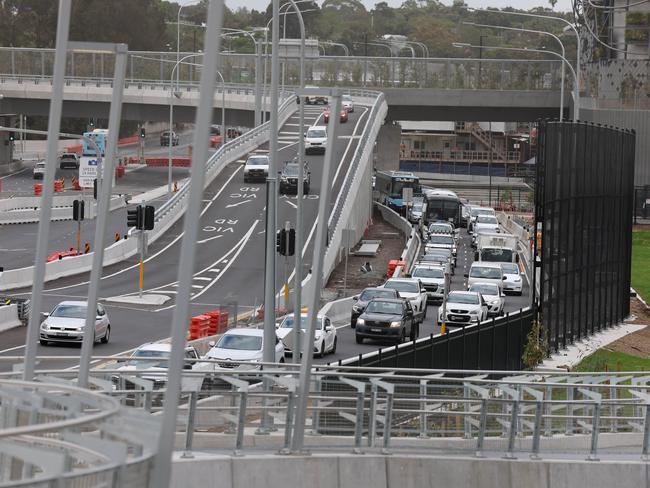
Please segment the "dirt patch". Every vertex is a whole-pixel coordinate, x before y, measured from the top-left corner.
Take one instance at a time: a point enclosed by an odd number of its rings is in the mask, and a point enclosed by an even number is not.
[[[381,245],[378,254],[372,257],[350,255],[348,258],[347,287],[346,295],[349,296],[367,287],[382,285],[386,278],[386,274],[389,261],[400,257],[404,249],[406,240],[404,235],[398,230],[382,219],[381,213],[376,210],[373,213],[373,221],[362,238],[368,240],[381,240]],[[343,296],[343,289],[345,269],[345,259],[335,268],[330,277],[324,295],[334,298]],[[367,261],[371,264],[372,270],[369,274],[362,272],[361,268]]]
[[[631,313],[636,318],[628,323],[648,325],[649,326],[628,335],[608,345],[607,349],[611,351],[620,352],[635,356],[646,358],[650,357],[650,310],[641,302],[635,298],[630,300]]]

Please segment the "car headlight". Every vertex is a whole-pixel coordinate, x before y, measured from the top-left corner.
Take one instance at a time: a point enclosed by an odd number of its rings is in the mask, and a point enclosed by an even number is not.
[[[401,321],[394,321],[390,323],[390,327],[401,327],[402,324]]]
[[[360,318],[358,319],[357,320],[357,325],[363,325],[365,324],[365,320]]]
[[[468,313],[471,315],[478,315],[478,311],[477,310],[473,310]]]
[[[521,278],[517,277],[512,281],[519,283],[517,282],[521,282]]]
[[[499,301],[498,300],[494,300],[490,302],[489,301],[490,305],[498,305]]]
[[[321,331],[315,331],[315,340],[319,340],[321,336]]]

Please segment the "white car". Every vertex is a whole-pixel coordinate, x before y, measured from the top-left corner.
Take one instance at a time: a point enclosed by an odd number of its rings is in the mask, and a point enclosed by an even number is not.
[[[455,238],[453,234],[430,234],[425,245],[425,253],[435,249],[446,249],[450,251],[453,257],[454,266],[456,265],[457,253],[457,247]]]
[[[126,362],[121,366],[115,369],[123,373],[131,371],[145,372],[144,374],[140,373],[137,377],[153,381],[153,390],[164,388],[167,382],[167,375],[171,350],[171,343],[165,343],[153,342],[144,344],[137,348]],[[191,345],[186,345],[184,353],[185,360],[184,369],[190,370],[207,369],[203,365],[208,364],[198,362],[200,356],[197,350]],[[115,376],[113,379],[114,384],[119,381],[120,376]]]
[[[492,283],[497,285],[501,290],[503,287],[504,276],[501,268],[500,263],[488,262],[475,262],[471,265],[469,273],[464,277],[468,278],[467,286],[469,287],[475,283]]]
[[[473,232],[477,233],[482,232],[496,233],[500,233],[500,229],[498,221],[496,217],[489,215],[479,215],[474,222],[473,227]]]
[[[420,280],[416,278],[390,278],[380,287],[397,290],[400,296],[409,300],[413,309],[416,318],[419,311],[421,316],[420,322],[426,318],[428,297],[427,291]]]
[[[431,301],[442,301],[444,296],[445,284],[445,269],[441,266],[431,266],[424,264],[417,264],[413,270],[411,276],[420,280],[422,283],[427,293],[428,299]]]
[[[518,263],[500,263],[504,277],[503,284],[503,289],[504,293],[511,292],[521,297],[522,293],[523,282]]]
[[[341,98],[341,102],[342,108],[346,110],[350,113],[354,112],[354,103],[352,97],[349,95],[345,95],[344,93]]]
[[[249,182],[255,180],[262,181],[266,181],[269,173],[270,160],[268,155],[264,154],[253,154],[248,157],[244,167],[244,182]]]
[[[481,294],[488,308],[488,316],[498,316],[503,315],[505,302],[504,298],[505,296],[501,291],[498,285],[491,283],[474,283],[469,287],[468,291],[477,292]]]
[[[35,165],[33,171],[33,178],[36,179],[42,179],[44,178],[46,163],[45,161],[38,161]]]
[[[211,343],[211,348],[204,357],[204,359],[213,359],[218,361],[212,365],[213,369],[236,369],[240,370],[259,369],[259,365],[254,363],[263,362],[263,329],[245,328],[235,328],[227,331],[215,344]],[[274,362],[279,363],[284,363],[284,347],[282,342],[276,335],[275,340],[275,355]]]
[[[329,317],[322,315],[317,315],[313,352],[321,357],[328,353],[335,354],[337,346],[337,335],[336,330]],[[292,354],[293,343],[294,339],[293,329],[294,325],[294,314],[289,314],[284,317],[279,326],[276,332],[284,346],[285,354]],[[303,333],[306,331],[307,313],[302,313],[300,317],[300,326]]]
[[[460,291],[452,291],[448,293],[446,305],[446,312],[445,325],[465,326],[478,323],[486,320],[488,313],[487,306],[482,296],[478,292]],[[438,325],[440,326],[443,320],[442,313],[443,306],[438,308]]]
[[[304,140],[305,154],[316,153],[320,152],[325,153],[327,142],[327,135],[326,126],[323,125],[310,127],[304,135]]]
[[[496,217],[496,214],[494,209],[490,207],[486,207],[472,206],[470,210],[470,215],[469,213],[470,220],[468,223],[468,232],[471,233],[474,231],[473,227],[476,220],[479,215],[484,215]]]
[[[83,301],[65,301],[58,304],[40,325],[40,344],[45,346],[52,342],[68,342],[81,343],[83,339],[86,318],[87,302]],[[107,312],[101,304],[97,304],[95,326],[93,333],[94,335],[94,342],[100,341],[103,343],[108,343],[111,333],[110,322]]]

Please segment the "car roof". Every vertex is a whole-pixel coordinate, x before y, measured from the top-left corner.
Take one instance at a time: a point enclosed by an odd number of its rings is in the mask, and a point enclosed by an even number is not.
[[[62,301],[56,305],[57,307],[61,305],[72,305],[79,306],[79,305],[83,306],[87,306],[87,301]]]
[[[239,328],[234,328],[227,331],[224,335],[243,335],[259,337],[263,337],[264,330],[262,329],[248,328],[243,327]]]
[[[146,343],[148,344],[144,344],[137,348],[137,350],[143,350],[156,351],[167,352],[171,351],[171,343]]]
[[[389,278],[386,282],[386,283],[391,282],[407,282],[411,283],[420,281],[416,278]]]
[[[502,269],[500,265],[498,264],[489,263],[484,261],[479,261],[481,262],[476,262],[472,263],[471,267],[480,267],[493,268],[501,270]]]
[[[452,290],[448,292],[450,293],[448,294],[463,295],[468,295],[475,296],[480,294],[478,292],[468,291],[456,290]]]
[[[308,130],[314,129],[319,130],[325,130],[328,128],[324,125],[316,125],[309,127]]]
[[[380,287],[367,287],[363,289],[361,293],[365,292],[366,291],[384,291],[387,289]],[[390,291],[394,291],[396,290],[392,290]]]
[[[446,269],[443,266],[435,265],[424,263],[416,263],[413,269],[417,268],[436,269],[443,271]]]
[[[404,303],[405,299],[401,298],[392,298],[378,297],[372,299],[371,302],[374,301],[381,302],[400,303]]]

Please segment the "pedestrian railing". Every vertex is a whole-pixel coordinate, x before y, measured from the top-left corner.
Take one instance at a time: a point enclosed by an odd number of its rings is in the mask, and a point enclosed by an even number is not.
[[[556,458],[571,456],[594,460],[610,456],[629,459],[647,458],[650,441],[650,377],[644,373],[562,373],[530,372],[392,369],[315,366],[309,394],[305,447],[313,451],[334,449],[364,452],[399,450],[445,454],[503,455],[507,457]],[[178,440],[189,454],[194,449],[222,449],[245,454],[247,449],[290,449],[292,411],[296,403],[298,370],[295,364],[257,364],[265,370],[250,369],[228,360],[202,360],[194,363],[194,370],[184,369],[182,401],[179,409]],[[125,372],[116,368],[92,371],[91,383],[110,400],[148,412],[153,418],[158,416],[164,400],[165,372],[142,369]],[[75,371],[51,370],[42,379],[55,377],[61,383],[75,380]],[[264,416],[273,419],[272,426],[261,423]]]
[[[48,383],[51,378],[40,378],[42,382],[28,382],[16,380],[0,380],[0,417],[2,424],[0,431],[0,486],[50,487],[54,486],[79,487],[120,486],[133,488],[147,486],[153,458],[156,451],[160,419],[140,411],[123,407],[117,398],[65,384],[60,381]]]

